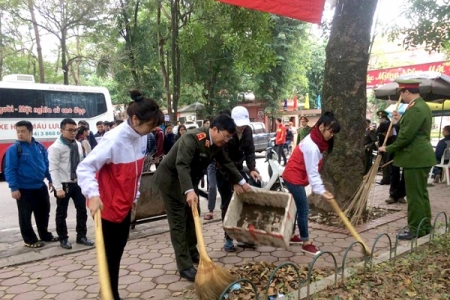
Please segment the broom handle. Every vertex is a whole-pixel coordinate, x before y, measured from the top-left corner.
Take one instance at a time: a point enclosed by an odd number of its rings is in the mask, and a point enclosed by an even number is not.
[[[94,216],[95,230],[97,259],[99,268],[99,279],[101,299],[106,300],[113,299],[109,276],[109,273],[106,258],[102,227],[101,216],[101,211],[97,210],[96,214]]]
[[[392,129],[393,125],[393,121],[391,121],[385,138],[382,146],[386,146],[387,140]],[[399,96],[399,98],[396,104],[395,112],[396,111],[398,111],[399,106],[401,102],[401,96]]]
[[[211,261],[207,253],[204,241],[202,230],[202,226],[199,215],[198,211],[197,204],[193,204],[192,206],[193,220],[194,218],[196,236],[197,238],[197,242],[200,258],[207,261]]]
[[[364,249],[367,254],[370,254],[370,251],[368,247],[361,237],[357,232],[351,223],[342,211],[339,206],[335,200],[336,199],[333,199],[329,201],[335,211],[339,216],[344,223],[347,228],[351,233],[354,238],[363,245]]]

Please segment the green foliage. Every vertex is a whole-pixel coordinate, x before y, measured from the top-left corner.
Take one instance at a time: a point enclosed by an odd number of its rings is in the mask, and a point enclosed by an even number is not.
[[[310,107],[316,107],[317,103],[314,102],[321,93],[323,84],[324,77],[325,61],[326,60],[325,53],[326,41],[321,39],[315,40],[310,39],[310,51],[309,62],[306,75],[309,87]]]
[[[406,17],[409,22],[408,26],[395,26],[389,30],[389,39],[392,41],[404,36],[403,43],[406,49],[413,48],[419,45],[425,45],[425,49],[429,51],[435,51],[448,50],[450,45],[450,6],[448,1],[424,0],[409,0],[402,15]]]
[[[200,2],[193,14],[190,22],[180,31],[179,44],[182,58],[182,70],[183,92],[179,103],[187,104],[199,101],[205,104],[207,115],[213,115],[221,109],[231,107],[236,101],[236,95],[242,91],[243,86],[251,86],[248,81],[248,77],[243,78],[245,73],[257,73],[267,70],[271,62],[275,60],[273,52],[267,42],[270,37],[270,15],[223,4],[210,0]],[[244,80],[246,84],[241,84]]]
[[[308,91],[308,82],[306,77],[307,65],[304,61],[309,61],[308,48],[309,42],[307,36],[308,25],[298,21],[291,19],[272,15],[272,36],[270,40],[270,47],[274,52],[276,56],[275,62],[268,72],[258,74],[255,76],[258,87],[256,91],[256,95],[258,99],[264,99],[268,105],[265,110],[268,115],[277,115],[279,110],[279,106],[283,99],[293,97],[294,90],[301,93]]]

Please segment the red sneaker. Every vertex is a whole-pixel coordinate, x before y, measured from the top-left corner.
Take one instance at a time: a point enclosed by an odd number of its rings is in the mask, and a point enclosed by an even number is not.
[[[312,244],[302,245],[302,251],[306,253],[314,255],[314,256],[320,254],[321,251]]]
[[[297,244],[301,244],[304,242],[301,239],[299,235],[294,235],[290,240],[290,244],[293,245]]]

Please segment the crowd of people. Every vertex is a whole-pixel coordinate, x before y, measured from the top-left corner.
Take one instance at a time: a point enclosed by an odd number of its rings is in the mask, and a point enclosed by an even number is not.
[[[204,217],[207,221],[214,218],[217,190],[221,197],[221,216],[223,221],[234,191],[238,194],[252,191],[249,183],[261,182],[261,177],[256,168],[255,149],[248,110],[242,106],[222,111],[213,120],[204,120],[204,126],[187,131],[185,126],[180,124],[175,134],[172,125],[164,125],[164,116],[155,100],[146,97],[136,90],[131,90],[131,101],[127,108],[128,120],[96,123],[97,133],[91,132],[87,121],[62,120],[60,126],[61,134],[48,149],[33,138],[33,126],[28,120],[16,123],[17,142],[10,146],[6,155],[6,178],[18,208],[21,233],[26,247],[41,248],[48,242],[59,242],[62,248],[71,249],[66,222],[69,200],[73,200],[76,210],[76,242],[91,247],[94,243],[87,236],[87,206],[93,217],[100,209],[108,268],[114,299],[120,299],[118,290],[120,261],[128,238],[132,210],[139,198],[139,187],[145,159],[151,156],[156,166],[152,179],[152,188],[158,190],[165,206],[178,270],[182,278],[194,282],[197,271],[195,267],[199,260],[192,210],[198,210],[199,185],[206,173],[208,184],[208,211]],[[435,152],[430,144],[431,112],[418,92],[418,84],[413,82],[399,82],[401,95],[408,108],[402,116],[393,112],[393,130],[389,131],[391,121],[383,111],[379,113],[380,123],[376,129],[368,119],[364,138],[366,174],[372,167],[372,151],[377,150],[383,154],[383,177],[380,184],[390,184],[388,203],[408,203],[408,231],[401,235],[400,239],[411,239],[431,232],[431,213],[426,182],[430,169],[443,157],[448,160],[450,141],[450,125],[443,128],[444,139],[439,142]],[[298,225],[299,234],[292,234],[291,243],[302,244],[302,251],[316,256],[320,251],[309,238],[308,220],[309,208],[305,187],[310,184],[313,192],[320,195],[326,201],[335,198],[325,187],[319,171],[323,165],[323,153],[332,153],[335,137],[342,127],[332,112],[324,112],[315,125],[310,128],[307,117],[300,117],[300,126],[297,130],[292,123],[283,124],[281,117],[276,120],[277,126],[275,141],[279,164],[282,157],[285,168],[283,178],[296,203],[297,213],[294,233]],[[55,194],[56,200],[56,237],[48,230],[50,206],[48,189]],[[233,252],[239,247],[256,247],[250,244],[237,244],[224,232],[224,251]],[[34,212],[39,238],[33,231],[31,217]],[[442,170],[435,168],[433,172],[435,180],[440,181]],[[286,158],[285,149],[293,146],[292,153]],[[427,218],[420,228],[418,223]]]

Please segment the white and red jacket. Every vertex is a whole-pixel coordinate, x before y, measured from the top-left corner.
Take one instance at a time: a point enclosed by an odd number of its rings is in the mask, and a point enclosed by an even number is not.
[[[117,127],[104,135],[97,146],[93,149],[79,165],[77,169],[78,183],[84,195],[89,199],[95,196],[100,196],[103,203],[102,218],[112,222],[122,222],[130,211],[133,203],[139,196],[139,187],[143,166],[144,159],[146,152],[147,140],[147,136],[142,136],[129,126],[128,122],[124,122]]]
[[[282,176],[285,181],[292,184],[304,186],[310,184],[314,193],[321,195],[326,191],[319,172],[322,166],[323,160],[323,156],[316,143],[312,140],[310,135],[307,135],[294,150],[286,166]]]

